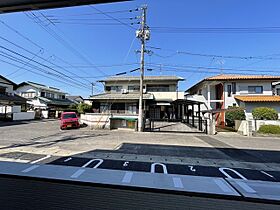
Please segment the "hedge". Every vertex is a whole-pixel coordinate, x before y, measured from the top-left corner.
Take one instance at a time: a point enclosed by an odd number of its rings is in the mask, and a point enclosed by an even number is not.
[[[232,127],[235,125],[235,120],[245,120],[246,118],[244,110],[241,109],[237,107],[228,107],[228,109],[230,109],[227,113],[226,111],[225,118],[227,126]]]
[[[261,120],[277,120],[278,118],[278,113],[275,109],[267,107],[259,107],[254,109],[253,108],[252,114],[254,118],[254,119]]]
[[[260,126],[260,127],[258,131],[259,133],[270,134],[280,134],[280,126],[276,125],[264,125]]]

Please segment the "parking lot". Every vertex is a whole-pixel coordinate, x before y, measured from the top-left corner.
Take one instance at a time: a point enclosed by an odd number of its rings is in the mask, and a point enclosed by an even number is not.
[[[154,166],[154,172],[204,176],[227,177],[235,177],[240,175],[252,180],[279,181],[280,177],[278,171],[280,171],[280,139],[276,138],[244,137],[231,133],[219,134],[215,136],[209,136],[202,134],[148,133],[138,133],[131,131],[121,131],[91,130],[87,127],[70,130],[59,130],[59,121],[55,120],[45,120],[43,121],[35,121],[16,123],[9,123],[1,124],[0,131],[0,161],[6,161],[76,166],[79,167],[97,167],[107,169],[141,171],[150,172]],[[102,163],[98,164],[101,159]]]

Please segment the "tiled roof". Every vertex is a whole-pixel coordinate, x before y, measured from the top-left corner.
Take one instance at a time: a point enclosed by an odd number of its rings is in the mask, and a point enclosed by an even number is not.
[[[211,77],[205,78],[206,81],[221,80],[280,80],[280,76],[264,75],[233,75],[225,74],[221,74]]]
[[[257,95],[253,96],[235,96],[235,99],[245,102],[280,102],[280,96],[272,96],[260,95]]]
[[[106,93],[102,94],[96,95],[90,97],[91,100],[123,100],[134,100],[139,99],[139,92],[138,94],[136,93],[120,94],[122,93]],[[143,99],[153,99],[153,95],[151,94],[143,94]]]
[[[155,81],[164,81],[168,80],[179,81],[183,81],[184,79],[185,78],[174,76],[144,76],[144,81],[150,81],[148,80]],[[139,76],[115,76],[102,80],[98,81],[101,82],[108,82],[113,81],[111,82],[118,81],[138,81],[140,80]]]
[[[10,95],[0,94],[0,103],[1,105],[1,101],[8,102],[22,103],[26,103],[27,99],[24,98],[15,94],[14,95]]]

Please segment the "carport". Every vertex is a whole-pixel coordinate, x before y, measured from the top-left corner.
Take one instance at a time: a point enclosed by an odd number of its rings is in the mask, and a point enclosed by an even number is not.
[[[207,121],[202,118],[203,116],[201,109],[202,102],[185,99],[178,99],[174,101],[169,104],[173,107],[172,108],[174,115],[170,120],[170,118],[162,119],[159,120],[150,118],[148,122],[150,123],[148,125],[146,122],[146,126],[147,130],[154,131],[165,131],[183,133],[203,132],[207,133]],[[179,128],[177,130],[172,128],[174,128],[175,127]],[[167,127],[171,129],[166,129]]]

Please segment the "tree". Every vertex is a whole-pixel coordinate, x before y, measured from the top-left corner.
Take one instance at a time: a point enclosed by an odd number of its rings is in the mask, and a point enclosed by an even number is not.
[[[85,103],[80,103],[79,105],[78,103],[77,109],[78,113],[82,114],[86,112],[91,112],[92,110],[92,106]]]
[[[258,107],[254,109],[253,108],[252,114],[254,118],[254,119],[261,120],[278,120],[278,113],[275,109],[267,107]]]
[[[227,126],[232,127],[235,125],[235,120],[245,120],[246,118],[244,110],[241,109],[237,107],[228,107],[229,110],[226,112],[225,117],[225,121],[226,119]]]

